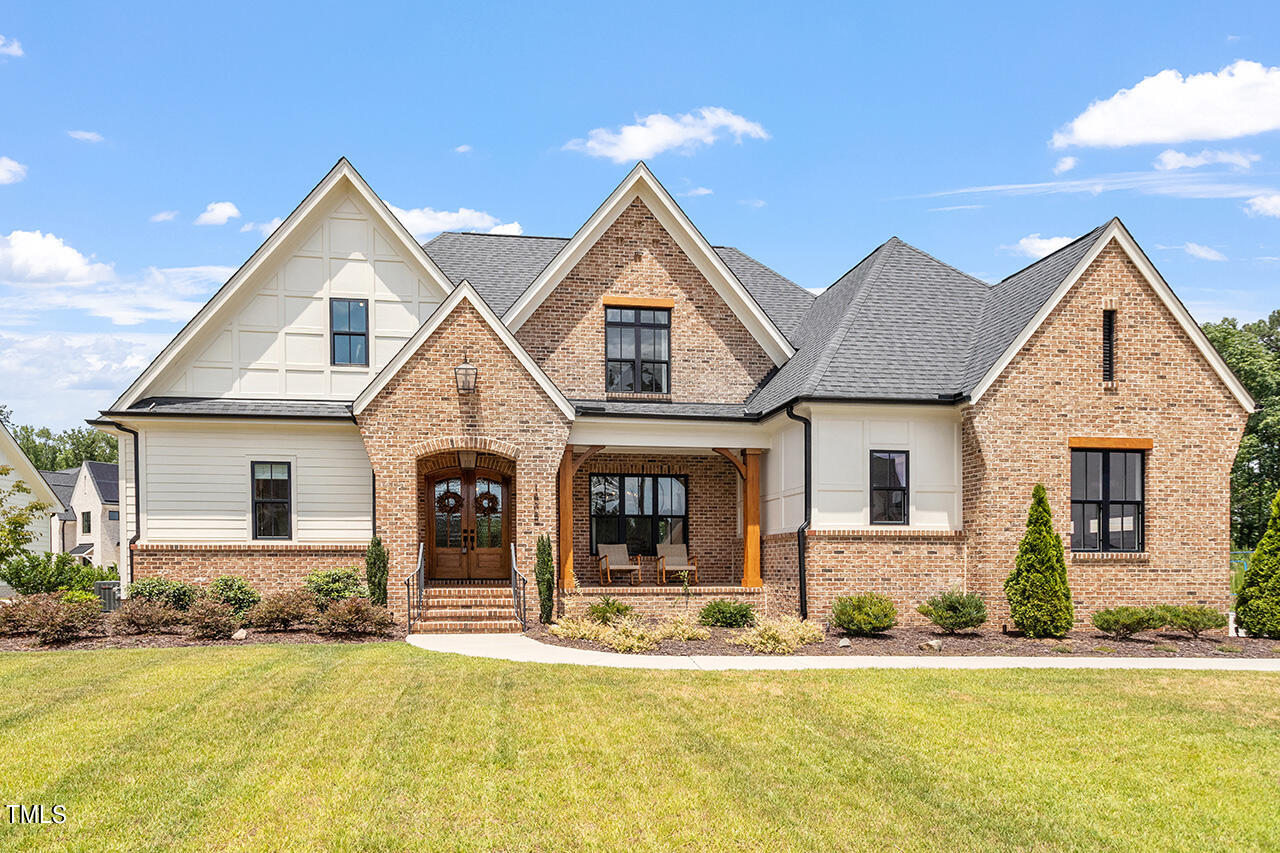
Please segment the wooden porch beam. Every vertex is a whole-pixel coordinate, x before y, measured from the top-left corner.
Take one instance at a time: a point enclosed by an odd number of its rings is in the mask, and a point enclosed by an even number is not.
[[[584,463],[599,453],[604,449],[604,445],[592,445],[587,450],[573,458],[571,475],[576,475]]]
[[[574,468],[573,461],[573,446],[569,445],[565,448],[559,471],[558,497],[559,509],[558,538],[559,542],[560,578],[560,587],[565,590],[573,590],[576,586],[573,568],[573,495],[572,484]]]
[[[746,465],[735,450],[717,447],[711,449],[716,453],[724,457],[734,464],[740,476],[745,480],[747,473]]]
[[[762,587],[761,558],[760,510],[760,449],[747,449],[743,451],[744,457],[744,540],[743,587]]]

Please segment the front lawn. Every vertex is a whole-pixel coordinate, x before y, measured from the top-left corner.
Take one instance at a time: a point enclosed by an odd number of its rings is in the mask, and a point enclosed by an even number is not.
[[[1280,676],[1251,673],[1024,671],[649,672],[504,663],[430,654],[399,644],[226,647],[0,654],[0,849],[305,850],[785,850],[991,849],[1170,850],[1273,849],[1280,832]],[[65,824],[18,827],[8,823],[7,803],[65,805]]]

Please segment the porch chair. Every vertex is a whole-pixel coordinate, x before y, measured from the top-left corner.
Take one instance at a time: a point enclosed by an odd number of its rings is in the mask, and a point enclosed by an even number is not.
[[[597,548],[597,560],[602,586],[612,583],[612,574],[627,575],[631,584],[635,585],[640,583],[640,566],[629,558],[627,544],[617,544],[611,545],[599,544]]]
[[[658,580],[660,584],[667,584],[667,574],[672,573],[678,578],[680,572],[689,572],[690,582],[694,584],[698,583],[697,562],[695,557],[689,557],[686,544],[659,544],[657,548],[657,568]]]

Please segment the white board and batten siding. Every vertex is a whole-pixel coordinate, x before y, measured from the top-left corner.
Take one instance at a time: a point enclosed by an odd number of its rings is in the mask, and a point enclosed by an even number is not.
[[[445,293],[393,238],[363,199],[349,191],[308,216],[281,249],[280,260],[265,266],[237,293],[230,318],[203,331],[190,350],[195,354],[172,365],[146,391],[147,396],[174,396],[353,400],[441,303]],[[331,365],[329,300],[333,298],[368,299],[369,366]]]
[[[253,542],[251,462],[290,462],[292,506],[291,542],[302,544],[367,543],[372,534],[372,469],[359,432],[354,424],[223,422],[148,424],[141,437],[142,543],[187,544],[240,544]]]

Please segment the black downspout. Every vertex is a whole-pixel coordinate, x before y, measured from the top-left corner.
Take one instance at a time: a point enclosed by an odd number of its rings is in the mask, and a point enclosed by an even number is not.
[[[798,554],[798,590],[800,619],[808,619],[807,599],[807,570],[806,566],[807,534],[811,524],[812,502],[812,468],[811,423],[810,419],[796,414],[794,410],[794,403],[789,403],[786,408],[786,413],[789,418],[803,424],[804,432],[804,521],[797,530]]]
[[[140,498],[141,488],[140,481],[139,432],[115,422],[114,426],[119,430],[133,436],[133,471],[134,493],[135,531],[128,541],[128,563],[130,584],[134,579],[134,558],[133,547],[140,538],[141,513],[140,509],[141,503]],[[122,599],[125,595],[126,590],[121,588],[120,593]]]

